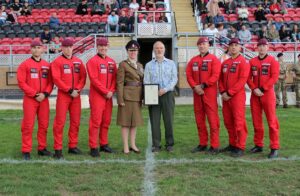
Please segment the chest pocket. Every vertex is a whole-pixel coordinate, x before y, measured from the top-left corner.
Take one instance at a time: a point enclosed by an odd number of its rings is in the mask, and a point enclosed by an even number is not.
[[[267,65],[263,65],[262,68],[262,75],[268,75],[269,73],[269,66]]]
[[[80,64],[76,63],[74,63],[74,72],[76,73],[80,73]]]
[[[194,62],[193,65],[193,71],[199,71],[199,67],[198,62]]]
[[[43,66],[41,70],[42,74],[42,78],[48,78],[49,70],[47,67],[43,68]]]
[[[203,62],[201,67],[201,71],[208,71],[208,62],[204,61]]]
[[[230,73],[236,73],[238,64],[234,63],[233,65],[232,63],[232,67],[230,69]]]
[[[69,65],[68,64],[64,64],[63,67],[64,70],[64,74],[71,74],[71,69]]]
[[[256,66],[252,66],[251,68],[252,74],[253,76],[257,76],[258,74],[257,67]]]
[[[31,79],[35,79],[39,78],[38,69],[34,68],[31,68],[30,71],[30,75]]]

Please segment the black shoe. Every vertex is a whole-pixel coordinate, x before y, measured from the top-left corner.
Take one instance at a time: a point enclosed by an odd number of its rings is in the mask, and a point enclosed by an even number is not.
[[[28,152],[23,152],[22,155],[24,160],[29,161],[30,159],[30,153]]]
[[[289,105],[285,104],[284,103],[283,108],[288,108],[288,106]]]
[[[268,156],[269,159],[276,158],[278,158],[278,154],[279,150],[275,149],[271,149],[271,151]]]
[[[53,156],[53,158],[58,159],[62,159],[63,157],[62,150],[55,150],[55,152]]]
[[[161,148],[162,147],[152,147],[152,152],[156,153],[154,152],[160,152]]]
[[[42,150],[38,150],[38,155],[41,156],[52,156],[52,153],[45,148],[45,149]]]
[[[173,152],[174,148],[173,150],[173,146],[167,146],[166,148],[167,152]]]
[[[220,152],[231,152],[235,150],[237,148],[233,147],[235,146],[229,145],[228,146],[220,150]]]
[[[76,148],[69,148],[68,153],[70,154],[74,154],[78,155],[82,154],[81,150],[79,148],[75,147]]]
[[[240,149],[236,148],[235,150],[231,151],[231,156],[234,157],[240,157],[244,155],[244,151]]]
[[[107,145],[103,145],[105,146],[100,146],[100,153],[102,151],[103,152],[110,153],[114,153],[114,151]]]
[[[258,153],[263,152],[263,147],[256,146],[254,147],[249,151],[252,153]]]
[[[217,148],[210,147],[208,151],[207,152],[208,154],[215,155],[219,153],[221,151]]]
[[[191,152],[193,153],[206,151],[207,147],[208,146],[204,146],[198,145],[198,146],[194,148]]]
[[[276,108],[278,108],[279,104],[276,104]]]
[[[90,153],[91,156],[94,157],[100,157],[100,154],[98,148],[91,148]]]
[[[132,151],[137,154],[140,154],[142,152],[139,150],[134,150],[134,149],[130,147],[129,150]]]

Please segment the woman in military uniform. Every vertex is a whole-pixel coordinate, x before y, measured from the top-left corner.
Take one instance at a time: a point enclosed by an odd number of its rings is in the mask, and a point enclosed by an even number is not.
[[[128,55],[128,59],[121,62],[118,69],[117,76],[117,94],[118,104],[117,125],[121,125],[122,138],[124,147],[123,151],[126,155],[131,151],[136,153],[140,153],[140,150],[136,146],[135,140],[136,136],[136,127],[143,125],[143,121],[141,112],[142,100],[142,92],[143,70],[143,66],[137,62],[138,51],[140,47],[137,41],[132,40],[127,43],[126,48]],[[128,136],[130,132],[130,149],[128,143]]]

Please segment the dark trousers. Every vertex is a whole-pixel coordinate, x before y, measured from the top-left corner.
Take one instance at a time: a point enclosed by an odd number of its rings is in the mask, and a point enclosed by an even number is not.
[[[160,97],[159,98],[159,105],[155,105],[149,106],[149,113],[152,132],[152,143],[153,147],[160,147],[161,139],[161,131],[160,127],[161,113],[162,113],[164,123],[165,131],[166,146],[172,146],[174,145],[173,126],[173,121],[174,111],[175,101],[173,92],[167,92],[167,93]]]

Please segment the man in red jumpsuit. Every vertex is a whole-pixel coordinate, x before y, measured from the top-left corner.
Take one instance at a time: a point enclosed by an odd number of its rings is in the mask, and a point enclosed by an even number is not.
[[[42,44],[38,41],[33,41],[31,44],[32,57],[28,59],[21,63],[17,71],[17,76],[18,84],[20,88],[24,93],[23,102],[23,110],[24,116],[22,122],[21,128],[22,134],[22,149],[23,159],[30,160],[30,153],[32,149],[32,136],[36,114],[38,117],[38,130],[37,134],[38,146],[38,155],[43,156],[50,156],[53,154],[46,149],[47,143],[47,132],[49,121],[49,102],[48,97],[53,89],[53,85],[51,76],[49,63],[41,59],[41,56],[43,52]]]
[[[254,153],[262,152],[264,144],[263,142],[264,136],[264,129],[262,117],[262,111],[265,112],[269,128],[269,132],[270,144],[271,151],[268,156],[270,158],[274,158],[278,157],[279,143],[279,125],[278,120],[276,116],[276,99],[274,89],[274,85],[277,81],[279,76],[279,64],[274,57],[267,55],[268,47],[268,42],[265,38],[258,41],[258,56],[250,60],[250,66],[251,70],[249,76],[248,85],[252,91],[250,102],[251,106],[251,111],[254,129],[254,141],[255,147],[251,149],[251,152]]]
[[[207,151],[212,154],[215,154],[219,152],[219,135],[220,125],[218,112],[217,97],[217,82],[219,78],[220,72],[221,64],[215,55],[209,53],[209,39],[206,37],[199,37],[197,44],[200,54],[192,58],[189,62],[187,66],[186,71],[187,80],[189,84],[193,90],[194,100],[194,111],[198,130],[199,144],[197,147],[192,150],[193,153],[198,152],[205,151],[207,147],[208,139],[208,133],[205,120],[207,115],[210,128],[210,149]]]
[[[81,109],[81,103],[80,92],[83,88],[85,84],[86,80],[86,71],[84,65],[80,59],[72,55],[73,51],[73,40],[69,39],[65,39],[62,43],[62,55],[56,58],[51,64],[51,68],[53,80],[58,89],[57,101],[56,106],[56,115],[54,121],[53,129],[54,139],[54,147],[55,151],[54,158],[58,159],[63,158],[62,152],[63,138],[63,131],[66,119],[66,115],[68,111],[70,116],[69,139],[69,153],[74,154],[81,154],[81,150],[77,147],[78,141],[78,135],[80,123]]]
[[[245,87],[249,74],[250,69],[248,64],[245,59],[240,53],[241,47],[238,38],[232,38],[229,44],[229,50],[231,57],[222,63],[221,69],[221,73],[219,81],[219,91],[222,96],[223,104],[222,112],[223,112],[224,123],[229,135],[229,146],[222,150],[225,151],[230,151],[232,156],[239,157],[243,155],[245,148],[247,136],[247,129],[245,117],[245,104],[246,98]]]
[[[113,153],[113,151],[108,145],[108,130],[111,122],[112,108],[113,105],[112,98],[116,88],[116,75],[117,69],[115,61],[107,55],[108,45],[108,40],[105,38],[101,38],[97,40],[97,47],[98,53],[87,62],[87,70],[90,80],[90,91],[89,98],[91,113],[90,112],[89,131],[89,145],[91,150],[89,154],[93,157],[97,157],[100,155],[98,147],[100,142],[100,150],[109,153]]]

